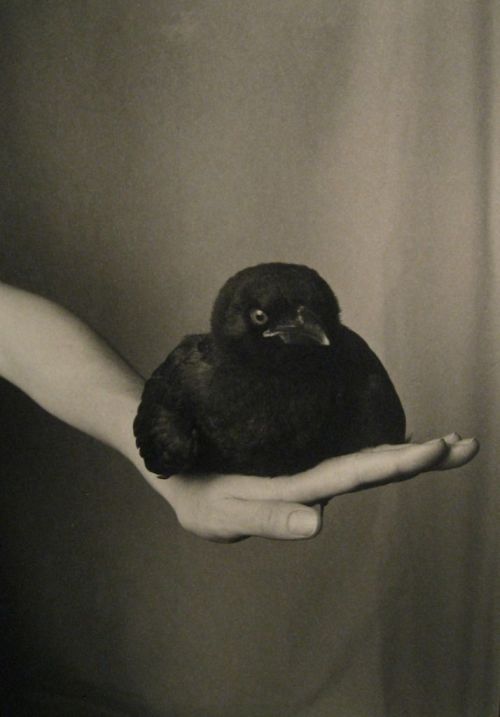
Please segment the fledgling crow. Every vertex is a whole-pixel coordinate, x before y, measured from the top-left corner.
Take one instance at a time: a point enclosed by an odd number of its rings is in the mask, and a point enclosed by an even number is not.
[[[268,263],[244,269],[228,280],[219,292],[212,311],[210,333],[186,336],[147,381],[134,424],[137,445],[148,469],[163,477],[182,472],[215,472],[273,476],[301,472],[327,458],[384,443],[400,443],[405,441],[405,417],[399,398],[387,373],[377,357],[362,338],[341,323],[338,301],[328,285],[314,270],[301,265],[282,263]]]

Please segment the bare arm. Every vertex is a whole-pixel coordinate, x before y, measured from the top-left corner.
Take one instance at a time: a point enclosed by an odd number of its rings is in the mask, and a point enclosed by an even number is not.
[[[0,283],[0,375],[20,388],[45,409],[65,422],[120,451],[136,465],[140,465],[131,429],[132,423],[144,382],[136,372],[83,322],[57,304],[22,290]]]
[[[313,537],[321,529],[321,512],[310,505],[370,485],[407,479],[425,471],[454,468],[469,462],[477,452],[479,444],[473,439],[463,440],[456,434],[422,444],[382,447],[326,461],[310,471],[296,476],[270,479],[230,475],[197,477],[176,475],[167,480],[159,480],[146,470],[135,446],[132,425],[143,387],[143,379],[85,324],[69,312],[54,303],[24,291],[0,283],[0,375],[19,387],[46,410],[78,429],[117,449],[134,464],[148,482],[172,506],[182,526],[209,540],[233,541],[249,535],[285,539]]]

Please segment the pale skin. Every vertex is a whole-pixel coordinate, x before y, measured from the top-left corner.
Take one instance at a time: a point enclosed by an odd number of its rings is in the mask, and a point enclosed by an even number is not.
[[[84,323],[55,303],[0,282],[0,375],[20,388],[42,407],[63,421],[113,447],[131,461],[153,489],[169,503],[183,527],[201,537],[212,541],[231,542],[250,536],[289,540],[312,538],[320,532],[323,518],[319,503],[324,504],[334,496],[381,484],[405,480],[429,471],[443,471],[464,465],[475,456],[480,446],[475,438],[462,439],[457,433],[422,443],[378,447],[342,457],[330,459],[301,474],[270,479],[250,476],[228,475],[191,476],[179,475],[163,480],[147,471],[137,451],[132,431],[132,424],[143,387],[143,379],[115,352]]]

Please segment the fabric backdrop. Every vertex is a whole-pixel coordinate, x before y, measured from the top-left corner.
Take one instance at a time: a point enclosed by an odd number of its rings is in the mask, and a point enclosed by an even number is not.
[[[232,272],[269,259],[299,262],[317,268],[339,295],[344,322],[365,337],[387,366],[405,405],[410,433],[419,440],[456,430],[481,439],[481,455],[467,468],[337,499],[327,509],[323,533],[313,541],[291,544],[253,539],[229,546],[205,542],[180,529],[171,510],[121,457],[51,418],[6,383],[2,384],[2,516],[4,589],[21,703],[16,714],[163,717],[496,717],[499,680],[494,618],[498,584],[495,547],[499,508],[497,415],[499,404],[499,146],[500,9],[496,2],[460,0],[268,0],[72,2],[3,2],[0,10],[2,98],[1,278],[56,300],[90,323],[145,375],[150,372],[185,333],[205,330],[216,290]]]

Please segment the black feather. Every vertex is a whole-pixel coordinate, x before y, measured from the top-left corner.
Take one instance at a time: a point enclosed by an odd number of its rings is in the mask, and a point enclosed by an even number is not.
[[[399,399],[385,368],[363,339],[340,322],[338,302],[330,288],[315,271],[299,265],[272,263],[245,269],[228,280],[219,293],[212,312],[211,333],[186,337],[147,382],[134,424],[137,445],[148,469],[164,477],[181,472],[221,472],[271,476],[301,472],[327,458],[383,443],[402,443],[405,438],[405,416]]]

